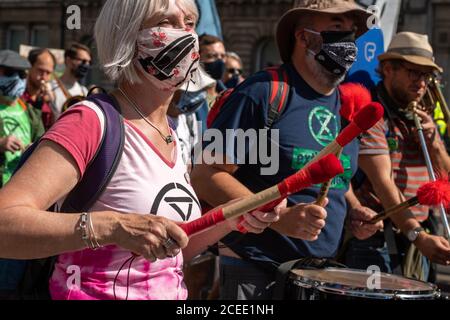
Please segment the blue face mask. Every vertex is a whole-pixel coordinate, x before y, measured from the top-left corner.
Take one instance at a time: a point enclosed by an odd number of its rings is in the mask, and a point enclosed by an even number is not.
[[[186,114],[190,114],[195,112],[200,109],[203,104],[207,102],[206,97],[207,99],[207,94],[205,90],[201,90],[203,91],[193,92],[184,92],[181,96],[180,100],[177,105],[177,107],[181,113]]]
[[[26,81],[25,79],[21,79],[17,73],[12,76],[7,77],[5,76],[1,76],[0,79],[0,96],[2,96],[12,101],[22,96],[25,91],[26,87]]]

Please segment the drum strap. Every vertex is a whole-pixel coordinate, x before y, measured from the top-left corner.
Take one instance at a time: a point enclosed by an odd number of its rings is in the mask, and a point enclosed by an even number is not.
[[[297,268],[314,270],[318,269],[331,268],[347,268],[345,265],[329,259],[313,258],[308,257],[291,261],[281,264],[278,268],[276,272],[274,289],[272,298],[276,301],[283,300],[285,296],[287,279],[290,275],[290,271]]]
[[[285,286],[291,270],[295,267],[299,260],[293,260],[280,265],[276,272],[275,285],[273,291],[273,300],[278,301],[283,300],[285,295]]]
[[[395,234],[394,234],[392,221],[389,219],[385,221],[384,234],[386,243],[391,261],[391,263],[393,274],[400,275],[400,276],[403,274],[401,265],[399,255],[397,244],[395,238]]]

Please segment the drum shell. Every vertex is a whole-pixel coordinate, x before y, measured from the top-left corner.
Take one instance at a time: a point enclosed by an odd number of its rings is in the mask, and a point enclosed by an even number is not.
[[[382,276],[388,280],[392,278],[396,280],[400,279],[405,283],[411,282],[413,284],[422,286],[420,290],[414,289],[409,290],[404,287],[397,290],[391,288],[389,289],[370,290],[361,286],[350,287],[337,282],[333,283],[305,278],[293,273],[295,270],[290,274],[288,283],[286,285],[286,291],[285,298],[288,300],[435,300],[441,297],[440,292],[435,285],[430,284],[411,279],[385,274]],[[332,272],[347,272],[361,275],[365,275],[365,271],[348,269],[344,270],[332,269],[323,269]]]

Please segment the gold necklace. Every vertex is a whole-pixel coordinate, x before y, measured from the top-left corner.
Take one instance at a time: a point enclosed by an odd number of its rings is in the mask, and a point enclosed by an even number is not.
[[[123,90],[119,87],[118,89],[122,95],[123,95],[133,108],[144,121],[146,122],[159,133],[161,137],[168,145],[174,142],[174,139],[172,135],[165,136],[152,122],[145,117],[137,105],[131,98],[127,96]],[[170,131],[169,127],[168,125],[169,133]]]

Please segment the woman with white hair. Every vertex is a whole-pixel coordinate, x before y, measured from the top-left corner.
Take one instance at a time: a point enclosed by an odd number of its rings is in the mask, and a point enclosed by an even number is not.
[[[59,255],[50,282],[50,292],[53,299],[187,299],[187,294],[182,272],[183,261],[194,257],[237,227],[238,220],[223,223],[190,239],[177,224],[200,217],[201,211],[187,175],[175,134],[169,125],[166,112],[175,90],[188,81],[195,80],[199,60],[198,39],[194,29],[198,14],[193,0],[108,0],[101,11],[95,29],[99,59],[110,79],[117,82],[118,89],[110,93],[124,119],[124,148],[119,164],[107,187],[88,212],[71,214],[58,214],[47,212],[46,208],[64,198],[79,182],[98,150],[105,128],[105,117],[93,102],[84,101],[69,109],[43,138],[27,162],[0,193],[0,257],[10,259],[31,259]],[[251,232],[259,233],[279,217],[275,214],[246,214],[242,226]],[[71,282],[73,266],[79,267],[79,281]],[[176,247],[166,245],[171,238],[177,243]]]

